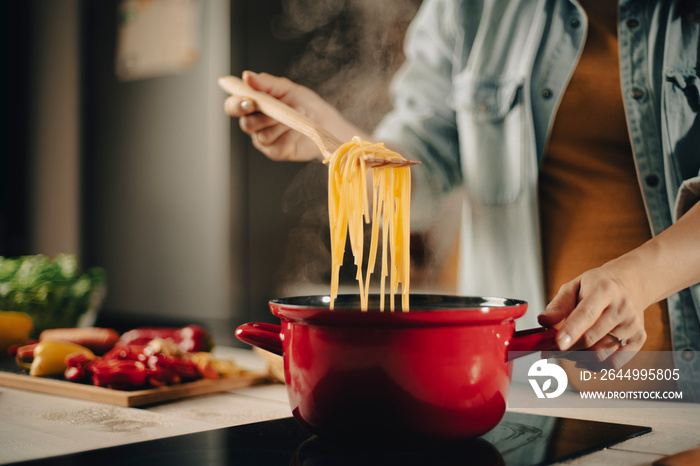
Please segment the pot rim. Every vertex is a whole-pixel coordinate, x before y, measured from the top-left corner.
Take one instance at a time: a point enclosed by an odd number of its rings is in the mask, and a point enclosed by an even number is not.
[[[329,295],[300,296],[274,299],[269,302],[271,312],[282,320],[288,322],[322,326],[336,326],[387,327],[469,325],[506,324],[524,315],[527,308],[527,301],[509,298],[422,294],[410,294],[409,299],[409,312],[401,311],[401,296],[395,296],[397,310],[389,312],[389,300],[386,296],[385,311],[379,311],[379,294],[370,294],[369,310],[365,312],[360,310],[358,294],[344,294],[338,296],[333,311],[329,307],[331,300]]]

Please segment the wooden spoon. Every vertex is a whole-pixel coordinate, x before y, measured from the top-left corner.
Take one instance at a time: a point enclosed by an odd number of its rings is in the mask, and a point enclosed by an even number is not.
[[[255,90],[239,78],[234,76],[219,77],[218,83],[221,88],[229,94],[244,97],[254,101],[258,110],[308,137],[317,145],[324,157],[330,157],[343,143],[319,125],[281,101],[266,93]],[[396,167],[408,166],[421,162],[404,160],[393,161],[389,160],[377,159],[367,156],[364,161],[371,167],[389,165]]]

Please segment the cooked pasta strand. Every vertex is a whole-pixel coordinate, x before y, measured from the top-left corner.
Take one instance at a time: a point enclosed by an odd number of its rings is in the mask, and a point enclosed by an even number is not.
[[[374,272],[379,244],[379,230],[381,221],[382,253],[380,279],[380,310],[384,310],[386,278],[389,278],[390,310],[394,310],[394,297],[401,284],[402,300],[402,309],[407,312],[409,304],[410,270],[410,175],[409,166],[393,168],[387,166],[373,167],[372,206],[370,210],[366,176],[368,169],[364,160],[365,156],[386,160],[405,160],[400,154],[386,149],[382,143],[370,143],[357,138],[343,145],[326,161],[329,166],[329,191],[328,195],[332,261],[331,282],[331,309],[338,294],[339,271],[342,264],[346,242],[348,237],[357,270],[356,277],[359,285],[362,310],[367,310],[371,276]],[[366,274],[363,278],[362,269],[364,261],[364,222],[372,224]]]

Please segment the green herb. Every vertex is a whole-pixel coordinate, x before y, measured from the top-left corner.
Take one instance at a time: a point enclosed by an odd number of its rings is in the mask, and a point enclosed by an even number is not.
[[[97,311],[103,299],[106,287],[106,274],[103,268],[93,267],[81,273],[79,269],[77,257],[73,254],[59,254],[52,259],[44,255],[23,256],[14,258],[0,257],[0,310],[25,312],[32,316],[34,323],[34,336],[38,336],[41,331],[48,328],[74,327],[78,325],[82,317]]]

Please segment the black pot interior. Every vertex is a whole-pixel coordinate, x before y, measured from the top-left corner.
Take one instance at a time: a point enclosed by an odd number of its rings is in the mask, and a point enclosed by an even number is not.
[[[527,302],[516,299],[489,297],[477,297],[422,294],[410,294],[409,299],[409,311],[415,312],[474,309],[489,308],[503,308],[522,305]],[[318,295],[314,296],[304,296],[275,299],[270,303],[290,307],[298,306],[305,308],[329,309],[331,298],[327,295]],[[334,305],[334,311],[355,311],[361,308],[360,296],[355,294],[338,295]],[[380,310],[380,295],[372,293],[369,297],[368,310]],[[395,310],[401,311],[401,295],[394,295]],[[390,296],[385,295],[384,310],[390,309]]]

